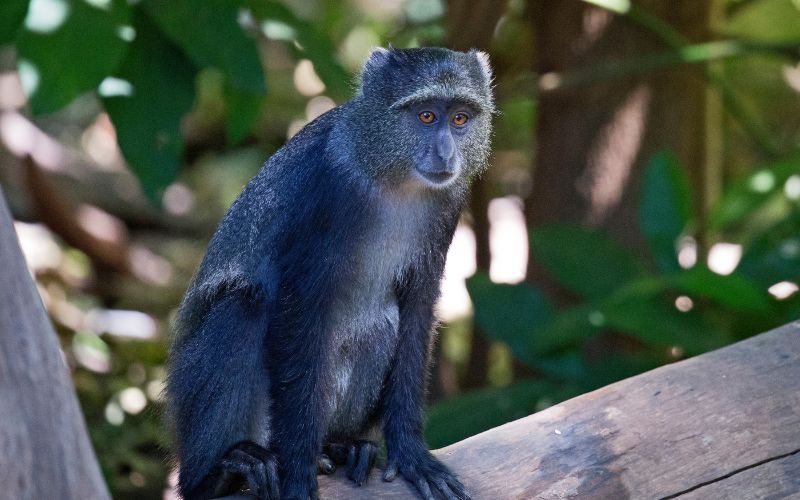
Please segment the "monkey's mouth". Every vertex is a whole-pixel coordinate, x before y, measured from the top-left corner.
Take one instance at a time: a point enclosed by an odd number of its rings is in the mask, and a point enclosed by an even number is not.
[[[417,170],[418,174],[425,180],[434,185],[442,185],[447,183],[455,177],[456,173],[451,171],[434,171],[436,172],[429,171]]]

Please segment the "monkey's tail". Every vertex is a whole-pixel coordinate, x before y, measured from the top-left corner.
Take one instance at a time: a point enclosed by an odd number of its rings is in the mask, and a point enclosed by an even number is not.
[[[216,298],[194,331],[182,333],[178,322],[178,339],[171,353],[166,393],[168,412],[177,440],[177,457],[180,462],[179,489],[184,497],[198,485],[231,446],[239,441],[250,440],[266,446],[269,381],[265,364],[264,339],[268,326],[268,314],[266,300],[263,294],[247,288],[238,288],[227,292]]]

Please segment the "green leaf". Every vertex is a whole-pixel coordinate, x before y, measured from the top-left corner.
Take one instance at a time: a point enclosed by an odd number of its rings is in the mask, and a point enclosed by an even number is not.
[[[567,348],[578,346],[581,342],[597,334],[602,326],[602,316],[598,316],[599,312],[594,304],[584,304],[559,312],[544,329],[529,338],[529,348],[532,353],[531,356],[535,359],[542,355],[562,351]]]
[[[551,379],[571,382],[584,385],[592,377],[579,350],[576,349],[552,355],[546,356],[541,356],[536,359],[535,368],[542,374]]]
[[[224,90],[224,95],[226,107],[226,128],[228,143],[232,145],[238,144],[249,134],[256,120],[260,115],[262,103],[262,95],[239,89],[226,83]]]
[[[572,394],[549,383],[541,381],[521,381],[504,388],[491,388],[475,391],[440,402],[429,409],[426,432],[426,439],[430,447],[437,448],[448,445],[486,430],[533,413],[538,410],[567,399]]]
[[[28,0],[3,0],[0,4],[0,45],[14,41],[25,17],[28,7]]]
[[[729,334],[719,329],[717,325],[704,321],[701,315],[695,311],[687,313],[678,311],[672,303],[663,299],[660,295],[651,296],[629,293],[620,293],[605,303],[600,309],[606,327],[626,333],[648,344],[665,347],[674,345],[683,348],[688,354],[693,355],[724,346],[732,340]]]
[[[313,64],[315,70],[328,89],[328,94],[339,98],[349,95],[350,89],[351,76],[337,60],[336,52],[330,41],[311,24],[299,18],[287,7],[279,2],[272,0],[247,0],[246,4],[250,7],[253,14],[260,22],[269,21],[277,21],[287,26],[293,31],[292,38],[300,47],[295,47],[297,56],[308,58]]]
[[[619,245],[606,235],[600,232],[566,224],[552,224],[533,229],[531,237],[531,248],[534,260],[562,284],[574,292],[589,298],[601,298],[627,282],[643,275],[642,266],[633,254]]]
[[[540,330],[553,318],[554,310],[542,293],[527,284],[510,285],[493,283],[485,273],[478,273],[467,280],[467,287],[475,307],[475,321],[487,336],[494,340],[506,343],[516,358],[532,367],[534,362],[529,346],[535,330]]]
[[[761,314],[769,312],[770,308],[770,302],[766,290],[760,287],[737,273],[725,276],[717,274],[702,266],[697,266],[693,268],[671,276],[666,277],[667,282],[680,290],[690,297],[695,296],[705,297],[733,310]]]
[[[587,365],[589,377],[580,388],[587,392],[602,387],[620,380],[640,374],[665,364],[669,361],[666,350],[645,349],[637,352],[611,352]]]
[[[194,79],[197,71],[181,50],[170,42],[145,14],[137,11],[136,19],[137,35],[119,72],[115,75],[131,83],[132,93],[128,97],[124,95],[104,98],[104,104],[116,128],[119,145],[128,163],[139,179],[146,194],[153,200],[157,200],[162,190],[176,178],[179,169],[182,144],[180,125],[183,115],[190,110],[194,96]]]
[[[750,216],[769,199],[782,191],[786,182],[791,176],[800,174],[800,158],[794,158],[758,170],[752,174],[735,183],[726,190],[722,198],[711,211],[708,223],[711,231],[720,231],[741,222]]]
[[[266,90],[264,72],[256,46],[255,41],[247,36],[238,21],[241,2],[234,0],[205,0],[201,2],[186,0],[144,0],[143,5],[162,30],[189,55],[198,67],[214,66],[224,72],[230,79],[233,86],[241,90],[262,95]]]
[[[730,37],[771,42],[794,41],[800,40],[800,4],[792,0],[761,0],[745,2],[728,21],[724,29],[724,34]]]
[[[765,288],[784,280],[800,282],[800,209],[796,208],[784,220],[763,229],[747,247],[737,269],[736,274],[740,274]]]
[[[654,156],[648,164],[645,175],[639,215],[640,227],[653,255],[657,269],[663,273],[679,271],[680,267],[677,260],[676,242],[686,227],[691,213],[691,194],[688,181],[676,157],[670,153],[662,152]]]
[[[63,13],[63,19],[59,18],[29,22],[19,35],[17,44],[21,69],[29,73],[35,72],[36,87],[28,90],[33,114],[42,114],[57,111],[85,92],[96,89],[101,81],[118,67],[129,45],[121,36],[122,28],[129,25],[130,10],[126,0],[112,0],[108,8],[100,8],[81,0],[71,0],[64,3],[66,9]]]

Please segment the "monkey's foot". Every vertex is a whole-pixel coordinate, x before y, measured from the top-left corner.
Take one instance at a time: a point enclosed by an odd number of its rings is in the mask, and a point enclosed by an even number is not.
[[[214,498],[235,493],[245,488],[252,494],[262,500],[280,500],[276,458],[271,452],[259,445],[249,441],[242,441],[232,446],[229,450],[196,490],[198,498]]]
[[[335,464],[347,466],[347,477],[353,481],[358,486],[365,484],[371,471],[375,464],[377,456],[378,448],[375,442],[367,440],[357,440],[347,444],[331,443],[325,446],[327,452],[322,455],[329,458]]]
[[[415,453],[407,453],[394,457],[390,457],[383,475],[383,481],[392,481],[398,473],[415,486],[421,497],[426,500],[437,500],[433,493],[433,489],[438,490],[442,498],[449,500],[470,500],[471,497],[462,484],[449,469],[426,450]]]

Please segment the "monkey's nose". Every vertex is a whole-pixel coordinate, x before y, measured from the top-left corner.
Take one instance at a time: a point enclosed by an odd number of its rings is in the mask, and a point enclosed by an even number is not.
[[[455,149],[455,143],[452,136],[448,133],[440,135],[437,142],[437,153],[439,157],[443,160],[445,164],[448,164],[454,155]]]

